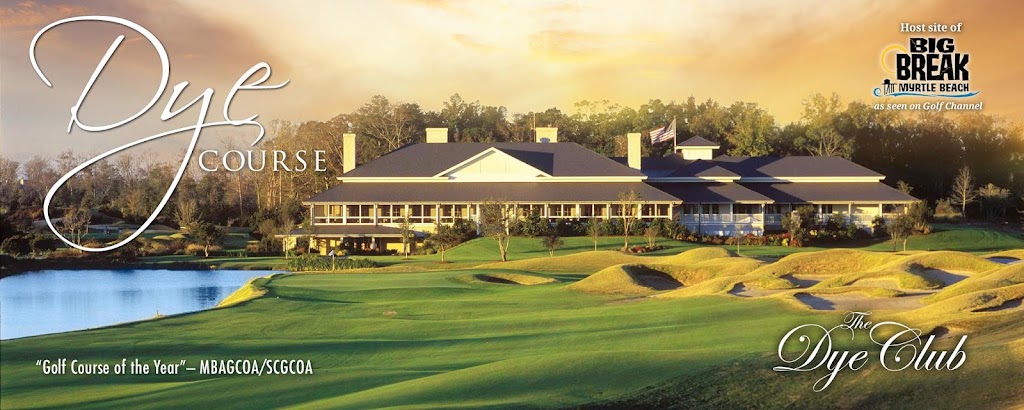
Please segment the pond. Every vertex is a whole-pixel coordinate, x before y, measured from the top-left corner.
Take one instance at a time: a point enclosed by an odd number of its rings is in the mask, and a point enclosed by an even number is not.
[[[137,270],[49,270],[29,272],[0,279],[0,339],[7,339],[92,328],[151,318],[158,314],[165,315],[196,311],[211,308],[253,277],[269,275],[274,271],[191,270],[167,270],[141,269]]]

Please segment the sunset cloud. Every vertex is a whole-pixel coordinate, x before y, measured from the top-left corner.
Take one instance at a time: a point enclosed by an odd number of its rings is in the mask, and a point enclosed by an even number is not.
[[[38,4],[33,1],[24,1],[13,5],[0,7],[0,25],[9,30],[19,30],[31,28],[34,30],[37,26],[43,26],[57,20],[77,15],[88,14],[89,9],[83,5],[65,4]]]
[[[1021,79],[1024,53],[1011,42],[1024,36],[1024,27],[1018,23],[1024,4],[983,1],[966,6],[952,0],[922,0],[907,4],[876,0],[830,3],[802,1],[781,4],[760,2],[593,1],[479,2],[452,0],[411,0],[282,4],[271,0],[240,3],[181,0],[173,2],[87,2],[88,12],[121,16],[142,23],[164,41],[172,58],[172,82],[188,80],[196,87],[214,86],[221,94],[250,65],[265,60],[274,67],[275,77],[292,83],[268,97],[250,98],[241,109],[259,113],[261,119],[324,120],[355,109],[375,94],[418,103],[425,109],[437,109],[453,93],[487,104],[504,105],[513,113],[558,107],[568,111],[579,100],[608,100],[633,107],[653,99],[682,101],[691,96],[722,102],[749,101],[765,106],[781,123],[799,119],[801,100],[813,93],[838,93],[847,101],[872,101],[871,90],[885,75],[878,62],[882,47],[907,41],[908,34],[898,32],[900,22],[964,24],[964,31],[954,35],[958,49],[971,53],[972,88],[980,90],[987,112],[1021,120],[1024,116]],[[0,105],[0,144],[6,150],[19,136],[45,129],[66,127],[68,108],[116,30],[68,29],[54,34],[41,57],[47,68],[64,74],[61,89],[47,90],[27,67],[27,39],[42,25],[85,8],[78,3],[41,2],[3,7],[0,87],[6,100],[25,101],[21,106]],[[137,36],[129,36],[125,54],[117,56],[123,74],[109,92],[125,101],[148,100],[154,75],[153,54]],[[41,147],[68,144],[67,134],[39,137]],[[135,104],[110,100],[109,111],[117,115]]]

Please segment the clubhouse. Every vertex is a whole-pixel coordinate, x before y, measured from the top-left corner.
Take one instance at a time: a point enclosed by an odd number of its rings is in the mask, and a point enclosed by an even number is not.
[[[402,250],[400,224],[407,215],[419,239],[433,230],[437,223],[453,223],[457,218],[479,221],[481,203],[498,198],[514,205],[519,216],[532,212],[552,222],[582,223],[592,219],[623,218],[618,194],[632,190],[640,194],[639,218],[649,222],[656,219],[674,219],[692,231],[714,235],[757,234],[782,229],[782,216],[800,206],[813,205],[822,221],[834,214],[867,229],[876,215],[885,217],[904,212],[916,199],[880,182],[886,177],[841,157],[792,156],[788,157],[740,157],[714,154],[720,145],[697,136],[675,145],[673,155],[641,158],[641,133],[628,134],[627,158],[607,158],[575,143],[557,141],[557,128],[537,128],[535,143],[449,143],[448,128],[427,128],[426,142],[408,145],[362,165],[355,166],[356,134],[343,135],[344,172],[335,186],[302,202],[309,207],[312,227],[287,234],[285,247],[294,246],[296,238],[312,234],[316,250],[325,255],[336,246],[380,250]]]

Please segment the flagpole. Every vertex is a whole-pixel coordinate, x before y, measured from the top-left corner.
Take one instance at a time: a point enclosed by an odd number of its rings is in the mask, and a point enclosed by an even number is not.
[[[678,132],[678,130],[674,130],[673,135],[673,145],[672,150],[673,154],[675,153],[677,144],[676,135]],[[676,116],[673,116],[673,125],[677,124],[676,123]]]

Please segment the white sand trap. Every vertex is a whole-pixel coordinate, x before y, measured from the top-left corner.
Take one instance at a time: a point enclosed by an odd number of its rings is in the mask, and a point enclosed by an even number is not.
[[[921,292],[893,298],[867,296],[854,292],[830,295],[829,294],[813,295],[805,293],[799,293],[795,295],[798,300],[815,310],[836,311],[865,311],[892,310],[904,311],[916,309],[924,306],[920,301],[926,296],[934,292]]]
[[[801,288],[807,288],[815,285],[819,283],[824,280],[830,278],[826,276],[808,275],[796,274],[784,276],[783,278],[788,280],[792,282]]]
[[[927,269],[923,272],[929,276],[943,282],[943,287],[949,286],[959,282],[967,278],[971,274],[970,272],[954,271],[935,269]]]
[[[1014,264],[1022,262],[1021,260],[1016,258],[1010,257],[988,257],[987,260],[998,263],[1005,264]]]
[[[772,290],[762,290],[750,288],[741,283],[737,283],[728,293],[735,296],[742,297],[760,297],[767,296],[775,294],[789,290],[790,289]]]

